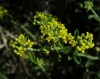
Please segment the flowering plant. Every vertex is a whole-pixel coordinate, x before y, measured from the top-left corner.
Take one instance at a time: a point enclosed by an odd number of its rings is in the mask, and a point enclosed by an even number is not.
[[[35,43],[30,41],[28,37],[27,39],[23,34],[20,34],[16,39],[15,37],[14,41],[11,40],[9,44],[14,50],[14,54],[15,53],[20,56],[24,56],[22,55],[27,51],[31,51],[27,54],[29,54],[29,58],[32,62],[37,63],[36,58],[39,62],[38,57],[36,57],[34,52],[36,51],[41,52],[41,51],[45,53],[47,55],[49,55],[52,51],[56,51],[58,55],[58,61],[61,61],[62,55],[61,57],[61,53],[68,54],[68,60],[72,60],[70,59],[74,58],[75,62],[79,64],[80,64],[80,57],[78,55],[79,53],[86,54],[85,51],[93,47],[94,45],[93,41],[92,43],[93,38],[93,34],[88,32],[86,32],[86,36],[83,32],[80,36],[79,33],[78,29],[75,30],[74,35],[73,35],[70,33],[69,33],[67,28],[65,28],[65,25],[58,21],[58,19],[54,17],[50,14],[43,13],[41,12],[37,12],[35,16],[34,15],[34,19],[33,24],[35,25],[39,25],[40,27],[39,26],[40,31],[40,35],[38,37],[37,44],[38,42],[40,44],[39,48],[35,48]]]

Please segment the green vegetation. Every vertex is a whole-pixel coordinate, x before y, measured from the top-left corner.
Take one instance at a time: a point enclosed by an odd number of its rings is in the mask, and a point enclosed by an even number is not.
[[[72,79],[100,79],[100,67],[99,69],[100,63],[99,64],[100,58],[100,19],[99,15],[100,11],[100,6],[99,8],[100,1],[99,0],[93,1],[95,0],[87,0],[83,2],[78,0],[63,1],[57,0],[59,1],[53,0],[49,1],[49,0],[45,1],[45,0],[38,1],[34,0],[34,1],[30,0],[28,5],[25,9],[27,2],[27,1],[22,0],[19,5],[18,3],[20,2],[15,3],[14,5],[10,3],[12,1],[10,0],[6,1],[2,0],[0,3],[0,49],[1,53],[0,66],[0,79],[39,79],[56,79],[54,78],[61,79],[67,79],[65,78]],[[40,4],[42,5],[37,5]]]

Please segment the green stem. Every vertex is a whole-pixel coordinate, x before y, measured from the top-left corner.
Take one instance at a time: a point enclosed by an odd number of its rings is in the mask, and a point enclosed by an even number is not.
[[[92,13],[97,17],[99,22],[100,22],[100,18],[96,12],[91,8]]]
[[[77,53],[77,56],[85,57],[90,59],[93,60],[100,60],[100,58],[95,56],[86,55],[81,53]]]
[[[53,47],[55,48],[51,48],[51,50],[56,50],[57,51],[63,49],[59,47]]]
[[[36,39],[34,35],[22,25],[21,26],[21,27],[32,39],[36,41]]]
[[[88,55],[80,53],[76,53],[77,56],[85,57],[92,60],[100,60],[100,58],[95,56]],[[37,49],[29,48],[26,50],[35,51],[43,51],[41,49]],[[53,49],[51,50],[56,50],[58,54],[58,50],[61,50],[61,48],[57,48],[59,47]]]
[[[91,10],[96,17],[99,18],[98,14],[92,9]]]
[[[32,51],[41,51],[43,50],[39,49],[27,48],[27,50]]]

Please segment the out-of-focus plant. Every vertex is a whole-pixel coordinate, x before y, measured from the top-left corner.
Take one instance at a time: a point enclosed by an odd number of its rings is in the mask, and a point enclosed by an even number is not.
[[[3,20],[6,15],[8,15],[8,13],[7,9],[6,9],[2,6],[0,6],[0,21]],[[8,79],[6,75],[2,72],[0,72],[0,78],[4,79]],[[0,39],[0,43],[1,45],[1,41]],[[1,64],[1,60],[0,62]]]
[[[93,6],[93,1],[89,0],[88,0],[83,3],[85,4],[84,7],[87,11],[87,12],[90,11],[94,14],[91,14],[87,17],[90,19],[94,18],[94,19],[100,23],[100,16],[96,13],[95,8],[94,4]],[[100,24],[96,29],[95,27],[95,31],[100,31]],[[96,9],[96,10],[100,10],[100,9]],[[99,5],[98,8],[100,8]]]
[[[95,5],[93,5],[93,0],[88,0],[84,2],[84,7],[89,12],[90,10],[93,13],[88,16],[89,19],[95,19],[96,21],[98,21],[98,26],[95,28],[95,30],[94,30],[96,32],[97,30],[98,34],[100,34],[100,17],[96,11],[96,10],[100,10],[100,9],[96,9],[96,8],[100,8],[99,6],[95,8]],[[97,51],[100,51],[98,50],[99,48],[98,47],[96,48]],[[96,9],[96,10],[95,10]],[[98,38],[99,38],[99,37]]]
[[[85,7],[84,8],[88,11],[92,9],[93,5],[92,1],[85,1],[84,4],[85,2]]]
[[[6,75],[1,72],[0,73],[0,77],[3,79],[8,79]]]
[[[3,8],[5,7],[0,6],[0,19],[3,19],[4,16],[8,15],[8,13],[7,9]]]
[[[92,14],[89,14],[88,19],[90,19],[88,20],[93,19],[97,21],[98,25],[94,30],[94,32],[97,32],[99,36],[98,36],[96,41],[95,52],[97,56],[97,59],[95,60],[100,60],[99,58],[100,56],[100,45],[99,47],[100,43],[100,36],[99,38],[100,34],[100,17],[97,10],[100,10],[100,7],[99,6],[95,7],[95,5],[93,3],[94,0],[86,0],[84,3],[84,8],[85,8],[87,12],[92,12]],[[89,68],[93,62],[91,59],[87,59],[87,61],[85,65],[86,68],[87,66],[87,70],[89,70]],[[100,77],[99,73],[100,75],[99,71],[95,72],[92,73],[92,71],[86,71],[85,75],[86,74],[88,75],[85,76],[88,76],[94,73],[98,76],[98,79],[100,78]],[[87,74],[87,73],[88,73],[89,74]]]

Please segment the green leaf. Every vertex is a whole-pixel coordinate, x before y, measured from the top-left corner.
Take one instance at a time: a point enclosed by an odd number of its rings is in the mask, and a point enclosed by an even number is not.
[[[78,64],[82,63],[81,62],[81,58],[78,56],[74,56],[74,61]]]
[[[94,29],[95,32],[100,31],[100,27],[98,27]]]
[[[28,39],[27,35],[24,39],[24,42],[27,42]]]
[[[30,60],[33,62],[35,61],[35,56],[34,56],[32,51],[31,50],[28,54]]]
[[[99,21],[99,17],[98,19],[95,15],[91,14],[93,15],[89,15],[88,18],[89,19],[93,19],[93,18],[98,21]]]
[[[88,19],[91,19],[95,17],[95,15],[90,15],[89,14]]]
[[[76,41],[77,39],[78,34],[79,36],[79,30],[77,28],[74,33],[74,37]]]
[[[5,79],[9,79],[7,76],[0,72],[0,78]]]
[[[52,21],[51,20],[51,16],[48,17],[48,22]]]
[[[36,64],[44,71],[45,71],[45,67],[43,66],[45,66],[45,62],[44,61],[42,58],[36,58]]]
[[[78,51],[75,47],[74,53],[72,54],[76,55],[78,52]]]
[[[12,23],[14,28],[17,29],[18,29],[19,23],[17,19],[17,21],[11,20],[11,24]]]
[[[79,5],[82,9],[84,7],[83,3],[79,3]]]
[[[70,61],[73,57],[68,56],[68,61]]]
[[[73,47],[72,46],[69,46],[62,48],[60,51],[66,54],[68,54],[71,50]]]
[[[85,67],[89,67],[91,64],[92,60],[88,59],[85,65]]]

